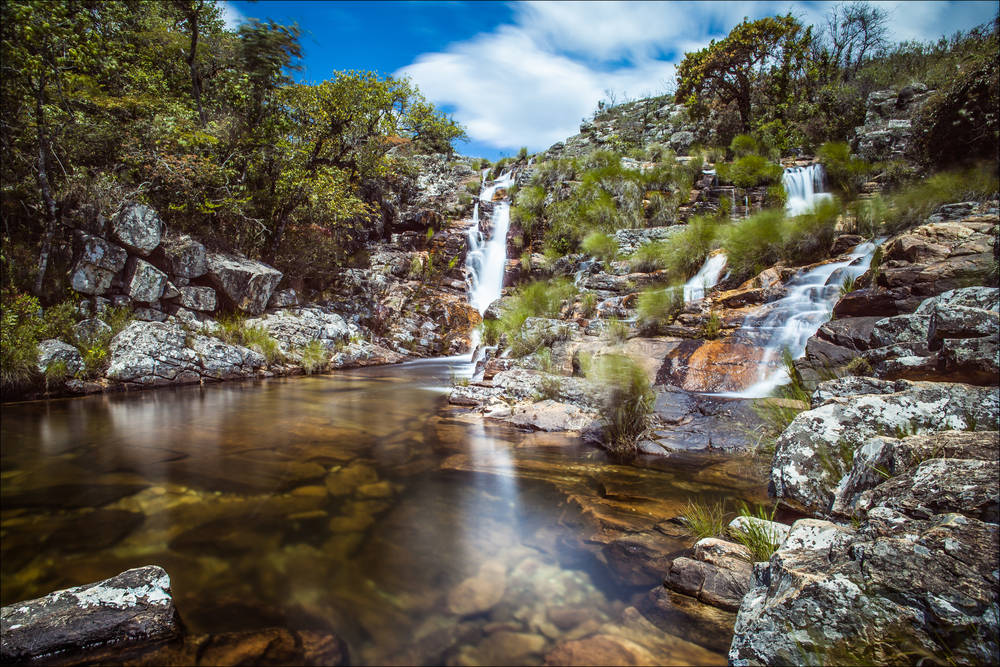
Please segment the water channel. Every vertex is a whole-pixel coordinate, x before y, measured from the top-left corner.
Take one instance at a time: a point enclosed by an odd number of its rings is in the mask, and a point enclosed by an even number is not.
[[[180,614],[190,634],[251,630],[274,626],[336,632],[349,643],[353,664],[538,664],[556,644],[614,622],[658,582],[637,579],[614,541],[651,540],[676,557],[694,541],[670,519],[682,513],[688,499],[762,501],[763,485],[739,458],[702,456],[619,464],[575,437],[513,430],[472,419],[447,404],[447,384],[457,361],[445,359],[306,377],[155,390],[3,405],[0,468],[2,605],[110,577],[131,567],[157,563],[168,571]],[[695,629],[678,622],[666,659],[673,664],[724,663],[724,639],[711,641],[713,651],[683,639]]]

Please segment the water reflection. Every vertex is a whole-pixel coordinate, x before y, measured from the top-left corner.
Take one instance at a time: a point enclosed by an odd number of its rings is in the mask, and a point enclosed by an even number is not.
[[[603,554],[618,539],[640,539],[667,552],[682,547],[655,527],[679,512],[690,493],[753,499],[756,483],[725,462],[703,462],[669,472],[614,465],[573,438],[524,433],[470,420],[447,408],[445,388],[455,369],[439,361],[303,378],[172,389],[2,406],[0,473],[2,496],[2,605],[108,577],[128,568],[155,562],[169,571],[180,613],[192,634],[280,626],[334,631],[349,641],[355,663],[537,663],[561,641],[620,628],[631,596],[656,584],[611,571]],[[724,661],[723,654],[674,638],[668,649],[660,637],[657,660],[693,664]]]

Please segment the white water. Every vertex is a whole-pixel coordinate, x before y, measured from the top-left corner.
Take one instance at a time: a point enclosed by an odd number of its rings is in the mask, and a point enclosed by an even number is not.
[[[684,301],[687,302],[703,298],[707,290],[717,285],[727,264],[727,256],[721,251],[707,257],[699,272],[686,283],[683,287]]]
[[[783,177],[783,185],[788,196],[786,207],[787,215],[792,216],[801,215],[813,208],[817,202],[831,198],[830,194],[825,191],[825,171],[821,165],[814,164],[804,167],[792,167],[785,169]]]
[[[735,392],[727,395],[747,397],[761,397],[769,395],[774,388],[791,380],[783,367],[770,373],[772,362],[780,356],[783,349],[788,349],[793,359],[803,357],[807,340],[816,333],[821,325],[830,320],[832,311],[840,296],[839,288],[845,277],[855,278],[867,271],[875,249],[881,240],[858,245],[845,260],[829,263],[798,274],[786,284],[789,292],[784,298],[764,306],[747,317],[737,335],[753,345],[764,347],[765,352],[759,366],[757,382],[741,392]]]
[[[475,205],[473,223],[469,231],[466,265],[471,274],[470,302],[482,315],[491,303],[501,297],[506,259],[506,238],[509,227],[510,211],[510,202],[494,202],[491,219],[492,225],[492,235],[488,240],[480,230],[479,217],[479,203]],[[480,196],[480,202],[491,202],[494,194],[498,188],[508,188],[514,183],[510,174],[505,172],[488,186],[484,184]]]

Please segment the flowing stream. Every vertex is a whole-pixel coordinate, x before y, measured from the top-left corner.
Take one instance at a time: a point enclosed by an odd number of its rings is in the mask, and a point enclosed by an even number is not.
[[[830,194],[825,191],[825,171],[821,164],[815,164],[802,167],[791,167],[785,169],[782,181],[787,194],[786,213],[790,216],[802,215],[815,206],[817,202],[831,198]]]

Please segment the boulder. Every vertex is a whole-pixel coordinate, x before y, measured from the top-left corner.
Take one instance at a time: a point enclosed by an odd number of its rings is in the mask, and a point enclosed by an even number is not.
[[[148,262],[137,257],[130,257],[126,265],[124,280],[124,290],[132,300],[147,303],[157,301],[162,295],[167,282],[167,275]]]
[[[858,530],[816,520],[797,521],[785,543],[777,550],[740,607],[729,657],[731,665],[799,664],[814,655],[827,664],[911,664],[913,652],[959,664],[992,662],[996,656],[998,579],[997,526],[957,514],[942,514],[918,521],[889,508],[874,508]]]
[[[115,274],[121,271],[124,267],[128,256],[125,250],[100,238],[80,233],[79,238],[81,248],[76,262],[70,272],[70,286],[78,292],[95,295],[105,293],[111,286]]]
[[[198,372],[206,378],[217,380],[237,379],[251,376],[266,365],[266,359],[258,352],[239,346],[225,344],[217,339],[200,335],[194,337],[191,347],[199,360]]]
[[[848,378],[822,383],[817,391],[830,397],[813,409],[799,413],[778,439],[772,466],[769,493],[795,509],[823,517],[831,511],[834,489],[849,470],[855,451],[873,437],[889,433],[916,434],[951,429],[991,430],[1000,418],[1000,397],[994,387],[978,387],[955,383],[898,381],[891,385],[891,393],[851,394],[860,385],[877,385],[880,392],[888,390],[890,385],[868,379]]]
[[[272,295],[267,305],[268,308],[285,308],[297,306],[299,303],[299,297],[294,289],[290,288],[288,289],[275,291]]]
[[[76,347],[56,339],[49,339],[39,342],[37,349],[38,354],[37,361],[37,367],[39,372],[44,374],[51,365],[57,362],[62,362],[65,366],[67,375],[72,376],[83,371],[85,367],[82,356]]]
[[[202,244],[188,236],[184,235],[179,237],[164,239],[161,247],[163,255],[163,266],[169,274],[183,278],[190,279],[199,277],[208,272],[207,250]]]
[[[179,297],[180,303],[183,307],[191,310],[209,312],[215,310],[217,306],[216,291],[209,287],[186,286],[179,289]]]
[[[594,421],[596,417],[595,413],[584,411],[574,405],[548,400],[544,400],[530,405],[514,406],[506,420],[513,426],[534,431],[578,431],[583,429]]]
[[[239,256],[210,253],[208,257],[208,278],[225,297],[231,306],[255,315],[263,312],[275,288],[282,278],[282,273],[264,263]]]
[[[82,320],[74,326],[75,337],[78,344],[89,347],[93,343],[102,339],[109,339],[112,333],[112,328],[107,324],[101,320],[96,318]]]
[[[163,224],[158,215],[152,208],[137,204],[130,204],[122,209],[112,221],[112,232],[119,242],[129,250],[144,257],[148,256],[160,244]]]
[[[0,609],[2,632],[0,643],[0,660],[6,664],[22,663],[49,658],[56,654],[72,655],[90,648],[119,642],[154,641],[172,638],[180,633],[180,626],[171,593],[169,575],[158,566],[147,566],[129,570],[104,581],[54,592],[42,598],[17,603]]]
[[[301,356],[300,350],[312,341],[317,340],[324,342],[326,347],[332,348],[335,342],[347,340],[350,336],[350,328],[340,315],[326,312],[318,308],[284,309],[264,317],[247,320],[247,325],[261,327],[277,340],[281,351],[291,359],[298,360]]]
[[[998,492],[996,483],[1000,472],[1000,464],[995,459],[987,461],[981,460],[933,458],[924,461],[900,475],[893,477],[882,484],[861,494],[857,504],[858,511],[866,512],[875,507],[889,507],[913,518],[928,518],[936,514],[956,513],[996,524],[998,517]]]

